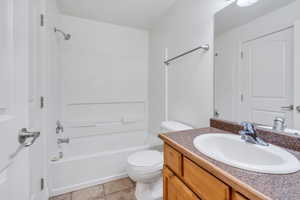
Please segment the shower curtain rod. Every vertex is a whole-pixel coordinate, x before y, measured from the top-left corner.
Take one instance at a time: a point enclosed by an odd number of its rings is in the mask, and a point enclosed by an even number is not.
[[[203,45],[188,51],[181,54],[165,61],[163,62],[167,65],[171,64],[169,63],[171,62],[182,57],[191,53],[200,49],[202,49],[206,51],[208,51],[210,48],[208,44],[204,45]]]

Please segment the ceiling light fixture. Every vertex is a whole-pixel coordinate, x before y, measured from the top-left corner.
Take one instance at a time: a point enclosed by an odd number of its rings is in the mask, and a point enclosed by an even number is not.
[[[237,5],[241,7],[245,7],[250,6],[258,2],[260,0],[237,0]]]

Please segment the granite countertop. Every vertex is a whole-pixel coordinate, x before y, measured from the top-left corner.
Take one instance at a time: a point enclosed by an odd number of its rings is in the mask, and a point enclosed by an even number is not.
[[[219,171],[224,172],[224,177],[228,177],[228,180],[224,180],[220,178],[222,181],[234,188],[234,185],[229,180],[238,180],[245,186],[251,189],[250,193],[254,192],[259,194],[259,196],[263,196],[267,199],[282,200],[300,200],[300,171],[292,174],[282,175],[277,175],[257,173],[244,170],[236,168],[212,159],[199,152],[193,145],[194,138],[200,135],[210,133],[230,133],[223,130],[210,127],[208,128],[204,128],[178,132],[169,133],[161,134],[160,136],[166,143],[171,142],[174,147],[193,154],[193,161],[197,162],[197,158],[200,161],[206,161],[210,163],[215,168]],[[294,155],[300,160],[300,152],[289,149],[285,149]],[[184,154],[186,152],[181,152]],[[189,157],[188,155],[185,156]]]

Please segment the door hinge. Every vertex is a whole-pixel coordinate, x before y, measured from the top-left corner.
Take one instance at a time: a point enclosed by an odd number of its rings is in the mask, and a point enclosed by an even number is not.
[[[41,178],[40,183],[40,190],[43,191],[44,190],[45,182],[44,178]]]
[[[44,27],[44,17],[45,19],[44,14],[40,14],[40,26],[43,27]]]
[[[40,98],[40,108],[43,109],[44,107],[44,97],[42,95]]]

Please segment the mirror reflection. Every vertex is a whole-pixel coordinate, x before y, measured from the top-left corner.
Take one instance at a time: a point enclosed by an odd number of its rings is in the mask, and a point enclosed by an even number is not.
[[[273,128],[281,130],[287,127],[300,129],[295,117],[294,116],[300,109],[299,105],[294,105],[294,98],[299,96],[299,87],[300,83],[295,77],[295,42],[297,39],[296,28],[298,28],[296,19],[299,14],[299,5],[299,1],[291,0],[261,0],[246,4],[241,3],[242,1],[233,1],[230,5],[219,12],[215,16],[215,58],[214,62],[215,70],[215,117],[222,119],[240,122],[245,121],[251,121],[265,126],[265,128]]]

